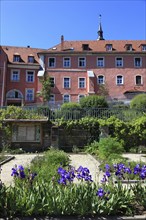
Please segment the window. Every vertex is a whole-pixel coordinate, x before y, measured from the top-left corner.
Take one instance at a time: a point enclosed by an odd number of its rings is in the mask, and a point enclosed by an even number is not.
[[[70,88],[70,78],[66,77],[64,79],[64,88]]]
[[[116,58],[116,67],[123,67],[123,58]]]
[[[141,67],[142,65],[142,63],[141,58],[134,58],[134,66],[137,67]]]
[[[52,88],[55,87],[55,78],[54,77],[50,77],[50,83]]]
[[[112,51],[112,44],[106,44],[106,51]]]
[[[85,88],[86,87],[85,84],[85,78],[79,78],[79,80],[78,84],[79,82],[78,87],[81,88]]]
[[[20,62],[20,55],[14,55],[13,58],[13,62]]]
[[[55,102],[55,95],[54,94],[50,94],[49,104],[50,102],[50,104],[54,104]]]
[[[122,85],[123,83],[123,76],[119,75],[117,77],[116,84],[118,85]]]
[[[104,67],[104,58],[100,57],[98,58],[97,59],[97,66],[100,67]]]
[[[6,97],[8,98],[15,99],[19,99],[23,98],[23,97],[20,91],[16,90],[11,90],[7,93]]]
[[[79,95],[78,96],[78,101],[79,103],[81,99],[85,97],[86,96],[81,94]]]
[[[28,63],[34,63],[34,56],[28,56]]]
[[[31,142],[29,141],[34,142],[40,142],[40,136],[41,138],[40,132],[41,134],[40,129],[40,125],[13,125],[12,128],[12,142],[28,142],[26,141]]]
[[[132,51],[132,44],[126,44],[125,46],[127,51]]]
[[[64,103],[69,102],[70,102],[70,95],[66,94],[63,96],[63,101]]]
[[[27,71],[26,74],[26,81],[29,82],[34,82],[34,72],[32,71]]]
[[[89,44],[82,44],[82,49],[85,50],[89,50],[90,48],[89,49]]]
[[[11,81],[15,81],[16,82],[20,80],[20,72],[17,70],[12,70],[11,75]]]
[[[136,85],[142,85],[142,77],[139,75],[137,75],[136,78]]]
[[[56,64],[55,59],[56,58],[49,58],[49,62],[48,66],[51,67],[55,67]]]
[[[26,93],[25,100],[28,101],[34,101],[34,89],[26,89]]]
[[[142,51],[146,51],[146,45],[142,45]]]
[[[63,67],[70,67],[71,65],[71,59],[66,57],[64,58],[63,59]]]
[[[103,75],[99,75],[97,79],[97,83],[100,84],[104,84],[104,76]]]
[[[86,59],[84,57],[80,57],[79,59],[78,57],[78,66],[81,67],[86,67]]]

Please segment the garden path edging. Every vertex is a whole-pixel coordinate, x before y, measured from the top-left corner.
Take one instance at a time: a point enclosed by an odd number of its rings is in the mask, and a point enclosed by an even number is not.
[[[9,157],[3,161],[1,163],[0,161],[0,166],[16,158],[14,157],[16,156],[11,156]]]

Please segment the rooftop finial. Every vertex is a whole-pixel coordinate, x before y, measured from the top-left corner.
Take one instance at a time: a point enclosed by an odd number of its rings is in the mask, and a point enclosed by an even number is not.
[[[99,22],[98,35],[98,40],[104,40],[103,35],[103,33],[101,23],[101,14],[99,14]]]

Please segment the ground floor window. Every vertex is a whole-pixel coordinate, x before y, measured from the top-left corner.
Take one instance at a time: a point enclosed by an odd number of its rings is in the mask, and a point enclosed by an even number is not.
[[[28,142],[40,142],[40,125],[13,125],[12,130],[12,142],[25,142],[23,141]]]

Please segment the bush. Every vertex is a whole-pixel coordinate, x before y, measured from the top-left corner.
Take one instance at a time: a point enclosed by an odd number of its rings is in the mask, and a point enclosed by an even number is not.
[[[82,108],[106,108],[108,107],[108,103],[107,102],[103,96],[92,95],[92,96],[83,97],[80,101],[80,104]]]
[[[146,109],[146,94],[138,94],[140,95],[136,95],[131,101],[130,104],[130,108],[141,109]]]
[[[122,143],[121,143],[115,138],[110,137],[106,138],[101,138],[98,144],[99,148],[99,156],[101,159],[105,159],[109,158],[111,154],[120,154],[124,152],[124,147],[123,149]]]

